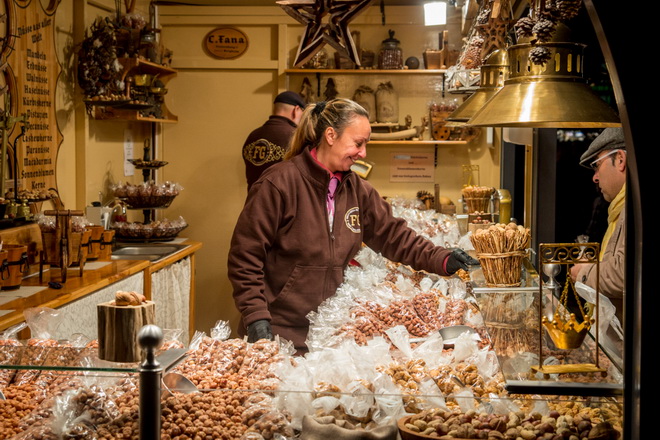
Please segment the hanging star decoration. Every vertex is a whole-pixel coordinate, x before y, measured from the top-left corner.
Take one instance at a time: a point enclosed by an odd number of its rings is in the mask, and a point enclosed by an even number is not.
[[[373,0],[281,0],[277,2],[287,14],[306,26],[294,63],[294,67],[300,67],[308,61],[328,43],[341,54],[346,56],[359,67],[360,65],[359,54],[348,28],[350,22],[367,7],[371,4]]]

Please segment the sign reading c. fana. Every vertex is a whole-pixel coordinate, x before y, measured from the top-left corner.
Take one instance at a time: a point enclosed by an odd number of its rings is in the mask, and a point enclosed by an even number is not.
[[[227,27],[221,28],[217,28],[211,31],[205,36],[203,44],[205,51],[212,57],[220,59],[234,59],[239,57],[247,51],[249,44],[248,36],[243,32],[235,28]]]
[[[21,183],[20,188],[31,193],[45,192],[50,188],[56,188],[56,161],[62,138],[57,122],[56,109],[56,96],[57,82],[61,69],[56,52],[54,33],[55,23],[55,13],[59,2],[51,2],[45,10],[40,0],[14,0],[8,3],[7,10],[9,16],[7,34],[8,42],[6,46],[9,53],[2,53],[9,64],[5,73],[11,98],[11,115],[16,116],[25,115],[27,120],[24,124],[27,129],[22,137],[20,124],[16,123],[11,130],[8,141],[16,148],[17,176]]]

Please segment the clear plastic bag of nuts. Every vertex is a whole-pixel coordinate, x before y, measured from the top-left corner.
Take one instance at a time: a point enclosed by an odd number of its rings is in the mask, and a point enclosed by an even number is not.
[[[36,439],[45,440],[76,439],[85,439],[94,440],[98,438],[94,421],[95,414],[80,405],[79,397],[80,393],[78,390],[68,390],[54,397],[49,402],[50,407],[46,417],[31,420],[29,424],[23,423],[24,430],[17,436],[12,437],[13,440],[32,440]],[[99,410],[104,412],[106,408]]]
[[[23,343],[17,338],[17,334],[26,327],[26,323],[21,323],[6,330],[0,334],[0,365],[17,365],[19,362],[23,352]],[[10,369],[0,369],[0,391],[10,384],[15,375],[16,370]]]

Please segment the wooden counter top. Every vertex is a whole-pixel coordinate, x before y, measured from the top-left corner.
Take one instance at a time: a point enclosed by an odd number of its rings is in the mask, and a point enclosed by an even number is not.
[[[202,246],[200,242],[186,240],[180,243],[189,246],[157,262],[152,262],[145,260],[114,260],[107,262],[98,262],[100,267],[91,270],[85,269],[80,277],[78,268],[70,268],[66,280],[61,289],[54,289],[47,286],[49,281],[59,281],[61,277],[59,268],[44,270],[41,282],[38,272],[24,278],[20,289],[0,291],[0,296],[16,294],[23,288],[44,287],[26,296],[14,299],[0,305],[0,331],[24,321],[23,310],[34,307],[42,307],[57,308],[72,302],[130,276],[145,271],[145,278],[152,273],[187,257],[197,251]],[[91,261],[85,267],[91,266]]]

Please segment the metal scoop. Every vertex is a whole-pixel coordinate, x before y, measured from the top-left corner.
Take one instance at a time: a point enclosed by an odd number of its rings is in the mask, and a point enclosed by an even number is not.
[[[478,335],[477,331],[473,328],[469,326],[465,325],[456,325],[452,326],[448,326],[438,330],[443,340],[443,345],[448,348],[453,347],[457,338],[461,335],[467,332],[471,335]],[[422,342],[426,341],[429,337],[423,337],[421,338],[411,338],[410,341],[412,343]]]
[[[174,392],[189,394],[199,392],[196,386],[187,378],[179,373],[169,372],[164,375],[162,379],[163,390],[160,397],[164,398],[174,396]]]
[[[455,325],[440,329],[439,332],[443,338],[444,346],[454,346],[456,339],[461,335],[467,332],[471,336],[478,335],[477,331],[472,327],[465,325]]]

